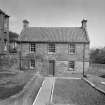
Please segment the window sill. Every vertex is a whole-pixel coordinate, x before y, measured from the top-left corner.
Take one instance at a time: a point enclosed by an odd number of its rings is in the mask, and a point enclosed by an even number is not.
[[[36,68],[31,66],[30,69],[34,69]]]
[[[73,68],[68,68],[68,71],[75,71],[75,69]]]
[[[55,54],[55,52],[48,52],[48,54],[52,54],[51,55]]]
[[[76,53],[68,53],[68,55],[76,55]]]
[[[37,52],[31,51],[29,52],[31,53],[35,53]]]

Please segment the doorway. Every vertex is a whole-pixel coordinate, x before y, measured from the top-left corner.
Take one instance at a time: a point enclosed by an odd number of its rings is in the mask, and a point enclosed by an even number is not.
[[[55,73],[55,60],[49,60],[49,75],[53,75],[54,77]]]

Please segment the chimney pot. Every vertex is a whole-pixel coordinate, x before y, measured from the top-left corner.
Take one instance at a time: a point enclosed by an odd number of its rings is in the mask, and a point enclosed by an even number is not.
[[[82,26],[82,28],[85,29],[87,28],[87,19],[85,18],[83,18],[82,22],[81,20]]]
[[[23,29],[30,27],[29,26],[29,21],[27,20],[23,20]]]

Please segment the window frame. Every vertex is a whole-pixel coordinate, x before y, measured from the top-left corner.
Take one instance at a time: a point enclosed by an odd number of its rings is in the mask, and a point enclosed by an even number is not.
[[[36,63],[34,59],[31,59],[30,62],[30,68],[33,69],[35,68],[36,64],[34,63]],[[33,61],[35,62],[32,62]],[[32,65],[32,63],[33,63],[33,64]],[[34,66],[33,67],[33,65],[34,65]]]
[[[68,54],[73,55],[71,54],[76,54],[76,45],[77,44],[72,43],[68,44]]]
[[[4,51],[7,51],[7,39],[4,39]]]
[[[48,46],[48,53],[51,54],[52,54],[56,52],[56,47],[55,43],[49,43]]]
[[[36,52],[36,43],[30,43],[30,52]]]
[[[4,29],[4,33],[7,33],[9,25],[8,27],[9,24],[7,16],[6,18],[5,16],[3,22],[4,26],[3,24]]]
[[[75,61],[68,61],[68,71],[74,71],[75,69]]]

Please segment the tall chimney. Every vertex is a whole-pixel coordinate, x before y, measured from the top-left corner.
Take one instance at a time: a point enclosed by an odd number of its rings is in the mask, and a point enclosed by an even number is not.
[[[30,27],[29,26],[29,21],[27,20],[23,20],[23,29]]]
[[[83,18],[82,22],[81,20],[82,26],[82,28],[86,30],[87,28],[87,19],[85,18]]]

